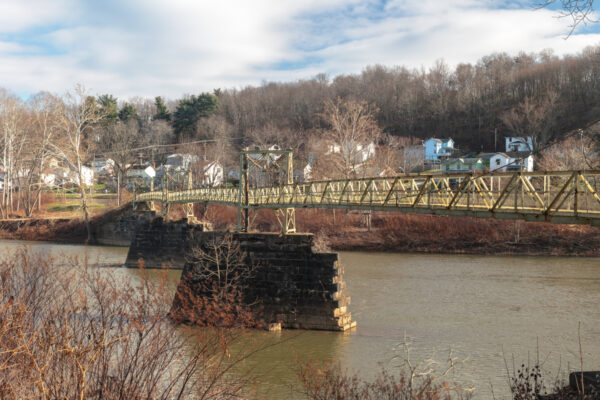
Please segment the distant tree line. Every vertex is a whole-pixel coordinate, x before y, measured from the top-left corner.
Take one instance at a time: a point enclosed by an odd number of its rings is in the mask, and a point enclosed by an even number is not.
[[[431,68],[410,69],[403,67],[368,66],[359,74],[340,75],[331,79],[322,73],[311,79],[285,83],[268,82],[258,87],[251,86],[241,89],[229,89],[187,96],[177,100],[135,98],[119,105],[116,98],[108,94],[98,96],[97,101],[108,125],[137,121],[148,145],[158,138],[148,136],[148,127],[161,123],[161,142],[180,143],[192,140],[212,140],[221,143],[218,149],[232,151],[231,144],[237,148],[248,145],[264,146],[274,144],[294,149],[300,158],[306,158],[311,140],[320,138],[332,127],[325,110],[326,104],[342,101],[356,101],[368,104],[374,115],[374,120],[385,135],[378,135],[381,145],[389,141],[389,137],[406,137],[421,139],[432,137],[452,137],[464,152],[504,150],[504,136],[520,135],[533,136],[535,152],[575,130],[588,127],[600,120],[600,46],[587,48],[578,55],[559,57],[547,50],[536,53],[521,53],[514,57],[504,53],[496,53],[483,57],[475,64],[461,63],[452,69],[441,59]],[[216,154],[225,161],[229,158],[221,151]]]
[[[287,83],[268,83],[258,87],[248,87],[241,90],[224,90],[219,97],[218,115],[231,125],[235,136],[255,131],[279,129],[299,133],[300,137],[325,128],[322,116],[323,105],[328,101],[351,98],[366,102],[377,108],[376,121],[385,132],[394,136],[408,136],[424,139],[430,137],[451,137],[465,149],[472,151],[502,149],[503,136],[528,134],[533,135],[539,148],[573,129],[585,127],[600,119],[600,47],[590,47],[577,56],[557,57],[547,50],[536,54],[519,53],[515,58],[503,53],[486,56],[475,64],[461,63],[452,70],[442,61],[438,61],[432,68],[412,70],[402,67],[369,66],[359,75],[341,75],[329,80],[323,74],[309,80]],[[299,136],[294,134],[289,140],[297,141]]]

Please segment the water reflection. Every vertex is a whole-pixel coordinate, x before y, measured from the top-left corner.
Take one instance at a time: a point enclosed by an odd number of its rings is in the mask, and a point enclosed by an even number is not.
[[[25,248],[31,249],[37,254],[43,257],[51,257],[55,259],[69,259],[88,260],[89,264],[108,265],[120,265],[124,264],[128,251],[127,247],[92,246],[80,244],[63,244],[48,242],[39,242],[15,240],[0,241],[0,255],[5,256]]]

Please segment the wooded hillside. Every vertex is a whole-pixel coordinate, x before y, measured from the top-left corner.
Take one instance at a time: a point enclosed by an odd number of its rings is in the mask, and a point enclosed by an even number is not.
[[[538,148],[574,129],[585,128],[600,119],[600,46],[588,48],[579,55],[557,57],[550,51],[543,51],[537,54],[520,53],[516,58],[503,53],[486,56],[475,64],[460,64],[453,69],[440,60],[430,69],[409,70],[403,67],[369,66],[359,75],[341,75],[330,79],[322,74],[312,79],[286,83],[266,83],[259,87],[216,91],[219,103],[217,114],[231,129],[233,136],[273,136],[284,146],[286,137],[296,143],[314,131],[324,127],[321,115],[326,100],[353,98],[364,101],[378,108],[377,121],[386,133],[397,136],[430,137],[453,137],[463,150],[478,151],[493,151],[496,133],[497,150],[502,150],[504,135],[525,134],[536,137]],[[200,129],[200,136],[208,133]]]

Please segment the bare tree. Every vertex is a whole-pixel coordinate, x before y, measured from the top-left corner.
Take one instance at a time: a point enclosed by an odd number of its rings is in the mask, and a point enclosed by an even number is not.
[[[374,163],[381,170],[387,169],[395,172],[399,171],[405,173],[411,172],[424,164],[424,149],[421,140],[413,137],[395,136],[384,134],[381,141]]]
[[[303,158],[303,156],[306,150],[306,141],[307,133],[298,129],[282,128],[277,126],[272,122],[261,128],[259,128],[249,131],[247,135],[250,144],[265,149],[277,144],[281,149],[290,149],[293,151],[295,159]]]
[[[556,118],[555,109],[558,98],[558,94],[554,92],[550,92],[541,100],[537,101],[529,97],[515,107],[503,114],[501,120],[511,131],[520,136],[525,137],[532,136],[533,147],[530,151],[538,152],[550,139],[553,126]]]
[[[123,399],[207,399],[221,400],[241,398],[245,380],[231,375],[231,369],[248,355],[249,351],[233,351],[230,346],[242,332],[222,329],[188,331],[167,319],[172,297],[172,290],[166,272],[150,275],[142,270],[130,281],[75,261],[70,265],[54,266],[48,257],[37,257],[24,250],[12,257],[4,254],[0,263],[0,345],[3,349],[0,353],[0,398],[9,400],[24,399]]]
[[[61,100],[48,93],[42,92],[35,95],[28,104],[29,121],[26,148],[26,155],[21,159],[22,179],[19,192],[23,202],[23,206],[26,216],[31,216],[36,204],[39,210],[41,203],[41,192],[46,186],[46,182],[41,181],[50,153],[50,144],[59,133],[59,113]]]
[[[60,131],[61,135],[56,137],[54,141],[49,144],[52,154],[64,162],[71,172],[75,174],[75,182],[81,194],[81,206],[88,235],[88,241],[92,239],[89,217],[84,170],[84,165],[94,144],[91,136],[95,125],[103,116],[98,112],[94,98],[86,96],[85,88],[81,85],[77,85],[73,93],[68,92],[64,97],[60,115]]]
[[[572,21],[570,35],[576,29],[578,25],[590,22],[598,22],[593,18],[594,8],[594,0],[544,0],[546,1],[536,3],[538,8],[546,8],[552,5],[559,3],[562,9],[562,15],[565,17],[570,17]]]
[[[165,144],[171,142],[174,136],[172,128],[167,121],[161,120],[153,120],[148,123],[142,124],[141,130],[141,134],[146,145],[158,145]]]
[[[541,153],[542,155],[538,163],[539,168],[545,170],[574,170],[595,169],[600,167],[600,157],[595,149],[593,140],[581,134],[574,136],[544,149]]]
[[[18,182],[19,177],[17,163],[25,144],[26,136],[23,131],[25,118],[23,102],[14,95],[9,93],[4,89],[0,89],[0,129],[1,131],[0,146],[2,150],[2,164],[4,171],[4,177],[1,207],[3,216],[6,218],[9,212],[14,210],[13,198],[13,194]]]
[[[233,127],[223,117],[216,115],[212,115],[198,122],[198,135],[208,141],[202,145],[201,157],[205,161],[215,161],[225,165],[234,165],[238,162],[234,146],[234,136]]]
[[[323,132],[322,136],[327,146],[327,153],[321,160],[332,166],[337,174],[346,177],[356,176],[360,173],[364,172],[372,154],[371,148],[378,142],[381,131],[374,118],[376,111],[364,101],[338,99],[336,102],[326,101],[322,117],[329,128]]]
[[[222,235],[216,234],[212,238],[192,247],[186,256],[186,261],[192,268],[189,273],[184,275],[176,293],[172,315],[176,320],[201,325],[214,325],[230,327],[237,326],[260,326],[259,322],[255,319],[253,307],[257,306],[256,302],[245,297],[247,287],[255,272],[254,266],[250,263],[246,254],[241,249],[238,241],[233,238],[232,234],[228,233]]]
[[[137,156],[133,149],[143,144],[143,139],[141,136],[139,124],[137,120],[132,118],[127,121],[118,121],[115,123],[105,124],[100,135],[99,147],[106,157],[112,159],[114,164],[117,181],[117,205],[120,206],[122,201],[121,197],[121,193],[125,176],[127,172],[135,161]]]

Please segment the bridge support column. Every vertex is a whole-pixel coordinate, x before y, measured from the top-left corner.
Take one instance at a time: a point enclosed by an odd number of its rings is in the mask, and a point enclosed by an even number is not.
[[[288,234],[296,232],[295,213],[295,208],[287,208],[285,209],[280,209],[276,210],[276,216],[281,227],[282,234]]]
[[[338,264],[336,253],[316,253],[312,251],[313,238],[312,234],[294,234],[282,236],[277,234],[245,233],[236,233],[231,236],[231,240],[237,244],[244,260],[241,275],[248,277],[242,291],[243,302],[252,305],[256,318],[266,323],[280,323],[285,328],[340,331],[345,331],[356,326],[348,309],[351,298],[347,295],[343,278],[343,267]],[[183,322],[194,322],[197,302],[197,297],[212,296],[204,291],[206,287],[207,266],[201,262],[188,261],[185,265],[170,314]],[[208,232],[192,231],[189,237],[187,247],[195,247],[206,252],[214,251],[214,243],[220,243],[227,240],[224,232]],[[221,265],[222,271],[227,266]]]
[[[185,203],[184,205],[184,209],[186,216],[187,220],[193,219],[195,218],[194,213],[194,203]],[[192,173],[190,170],[188,173],[188,182],[187,189],[192,191],[193,187]]]

